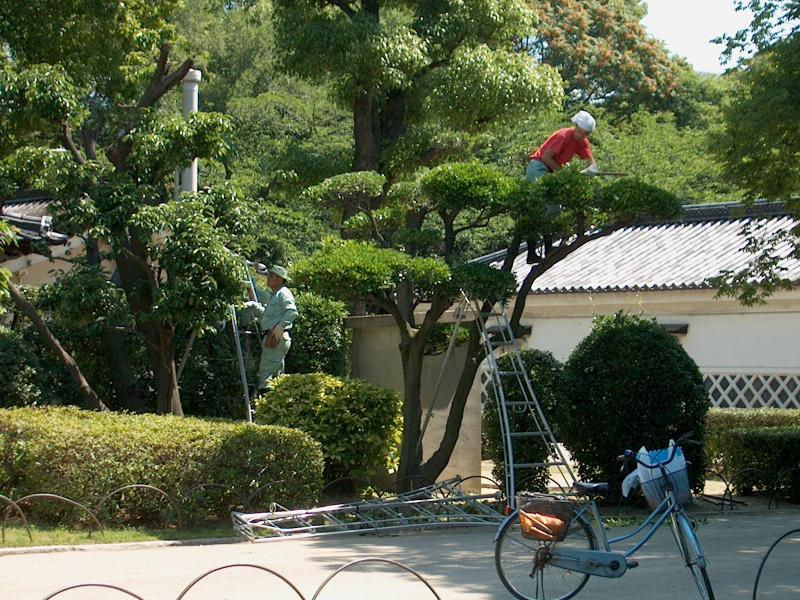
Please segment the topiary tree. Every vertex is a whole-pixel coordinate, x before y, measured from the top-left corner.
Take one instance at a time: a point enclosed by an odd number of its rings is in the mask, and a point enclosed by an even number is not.
[[[534,391],[551,428],[555,429],[560,420],[561,405],[560,396],[564,384],[563,365],[549,352],[534,349],[520,350],[520,355],[529,377]],[[483,409],[482,422],[482,432],[488,457],[494,464],[492,473],[495,479],[504,486],[505,480],[505,467],[504,440],[502,435],[496,397],[492,393]],[[548,453],[545,445],[540,438],[521,438],[515,441],[514,456],[516,463],[548,462]],[[531,490],[542,491],[546,488],[549,476],[547,468],[519,469],[516,474],[517,490]],[[533,418],[528,410],[518,411],[511,410],[510,415],[510,430],[518,432],[533,431],[539,429],[533,423]],[[503,389],[507,402],[525,401],[519,386],[508,386]],[[500,371],[514,371],[510,355],[503,355],[497,361]]]
[[[676,340],[654,321],[621,313],[596,320],[592,333],[578,344],[565,365],[564,408],[560,432],[578,467],[581,478],[588,480],[609,481],[611,498],[618,496],[622,477],[617,458],[626,448],[636,450],[643,445],[649,449],[666,447],[668,441],[691,431],[702,444],[705,432],[705,417],[709,403],[699,368]],[[690,480],[694,490],[703,489],[705,458],[702,447],[688,446],[684,449],[691,464]]]
[[[293,268],[298,281],[319,293],[393,316],[400,338],[400,358],[403,365],[404,433],[398,477],[404,478],[419,475],[434,481],[447,465],[458,438],[466,402],[479,366],[484,357],[475,323],[468,324],[467,352],[445,426],[445,432],[436,451],[424,461],[420,442],[422,412],[420,400],[422,363],[439,319],[464,290],[473,300],[507,301],[518,287],[511,317],[512,327],[518,331],[528,293],[537,277],[583,245],[633,222],[640,215],[662,218],[676,214],[681,206],[674,196],[634,182],[632,196],[610,193],[603,197],[598,185],[572,165],[533,184],[519,178],[509,177],[498,168],[473,162],[443,164],[422,174],[417,180],[394,183],[387,195],[389,202],[377,211],[360,202],[361,211],[344,223],[366,241],[331,242]],[[512,220],[507,256],[499,269],[476,263],[459,264],[456,258],[459,238],[481,229],[498,217]],[[530,269],[518,285],[510,272],[523,241],[528,238]],[[342,194],[352,188],[352,179],[348,178]]]
[[[290,373],[310,373],[319,372],[337,376],[347,376],[350,344],[351,339],[350,332],[344,325],[344,320],[348,315],[347,306],[343,303],[320,296],[310,292],[300,292],[295,297],[299,315],[292,326],[292,347],[286,358],[286,370]]]
[[[396,467],[401,432],[400,401],[395,392],[369,384],[359,379],[341,379],[321,373],[282,375],[271,381],[268,391],[255,400],[257,422],[296,428],[309,434],[322,445],[325,462],[325,478],[330,481],[343,477],[368,477],[380,469]]]

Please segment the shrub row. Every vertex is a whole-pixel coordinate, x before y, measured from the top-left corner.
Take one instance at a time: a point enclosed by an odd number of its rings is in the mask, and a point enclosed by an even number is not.
[[[719,445],[723,449],[725,472],[734,479],[731,482],[736,493],[748,495],[754,492],[771,492],[773,484],[787,489],[789,500],[796,503],[800,501],[800,426],[792,427],[760,427],[748,429],[733,429],[720,431],[718,435]]]
[[[34,493],[56,493],[93,507],[111,490],[130,484],[141,483],[157,486],[178,500],[183,509],[184,520],[195,521],[226,516],[231,508],[241,507],[253,496],[255,504],[273,501],[289,507],[307,505],[317,499],[322,483],[323,460],[319,445],[305,433],[283,427],[253,425],[167,416],[88,412],[69,407],[0,409],[0,494],[17,498]],[[137,491],[113,497],[98,516],[106,522],[122,524],[163,523],[170,505],[153,492]],[[60,520],[75,514],[74,510],[57,503],[43,502],[34,504],[33,516],[48,520]]]
[[[322,373],[283,375],[273,380],[267,392],[256,400],[256,419],[259,423],[284,425],[304,431],[320,442],[325,459],[325,476],[328,481],[343,477],[367,478],[379,471],[396,465],[402,428],[401,405],[397,392],[371,385],[359,379],[341,379]]]
[[[800,409],[713,409],[708,412],[707,421],[706,455],[709,461],[713,461],[719,469],[724,466],[725,456],[729,454],[730,450],[724,440],[723,434],[734,429],[752,429],[770,427],[800,427]]]

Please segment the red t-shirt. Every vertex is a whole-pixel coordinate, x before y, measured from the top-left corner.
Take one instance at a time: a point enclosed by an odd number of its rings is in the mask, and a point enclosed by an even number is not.
[[[587,138],[577,141],[573,134],[574,128],[568,127],[559,130],[552,134],[535,152],[528,156],[529,161],[535,159],[540,160],[545,151],[549,149],[553,151],[553,157],[556,163],[562,166],[570,162],[574,155],[578,155],[582,159],[589,161],[593,161],[590,144]]]

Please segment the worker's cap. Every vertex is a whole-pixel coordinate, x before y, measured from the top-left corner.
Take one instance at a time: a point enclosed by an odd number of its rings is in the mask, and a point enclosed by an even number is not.
[[[572,117],[571,122],[581,129],[590,133],[594,131],[596,127],[596,122],[593,116],[589,113],[587,111],[581,110]]]
[[[287,270],[283,267],[278,265],[274,265],[268,268],[268,272],[276,275],[280,277],[286,281],[288,281],[289,278]]]
[[[264,275],[268,275],[268,269],[266,265],[262,263],[258,262],[252,262],[248,261],[248,265],[252,267],[258,274]]]

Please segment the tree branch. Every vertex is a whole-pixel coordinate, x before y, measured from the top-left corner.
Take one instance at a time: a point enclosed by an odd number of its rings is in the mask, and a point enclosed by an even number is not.
[[[61,139],[76,161],[80,165],[84,165],[87,161],[75,143],[72,134],[72,129],[68,123],[64,122],[62,125]]]
[[[329,4],[330,4],[339,8],[349,17],[352,18],[355,16],[356,12],[349,4],[343,0],[329,0]]]
[[[165,94],[182,80],[194,65],[194,60],[190,58],[186,59],[175,71],[169,72],[169,63],[168,58],[172,47],[168,44],[163,44],[160,50],[160,54],[157,64],[156,70],[147,87],[144,93],[136,105],[137,108],[145,108],[153,105]]]
[[[409,332],[409,324],[403,317],[396,303],[385,297],[371,295],[367,298],[369,302],[383,309],[393,317],[400,333],[402,341],[405,343],[411,342],[411,336]]]
[[[584,245],[589,242],[609,235],[615,231],[630,224],[630,218],[616,222],[603,229],[588,235],[579,235],[570,243],[556,247],[541,261],[532,267],[521,284],[517,294],[511,318],[512,329],[516,332],[519,328],[519,324],[526,301],[534,281],[554,265]]]
[[[109,410],[98,397],[84,377],[77,364],[72,357],[63,347],[58,340],[52,333],[34,307],[23,295],[13,282],[8,282],[9,290],[14,301],[21,312],[30,319],[45,343],[58,357],[61,362],[65,365],[72,376],[80,391],[81,396],[88,407],[93,410],[104,411]]]

